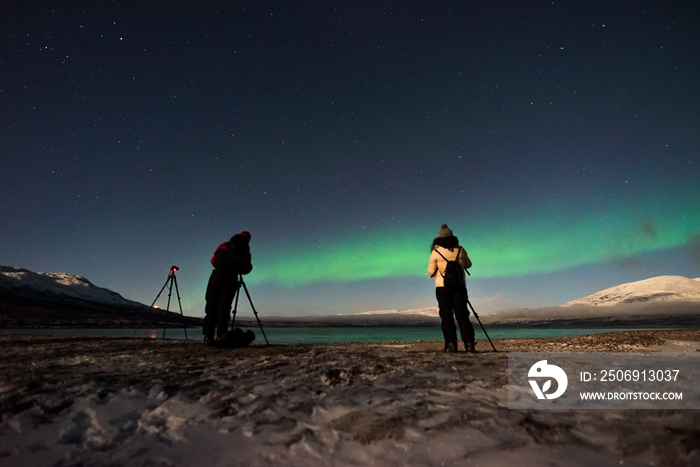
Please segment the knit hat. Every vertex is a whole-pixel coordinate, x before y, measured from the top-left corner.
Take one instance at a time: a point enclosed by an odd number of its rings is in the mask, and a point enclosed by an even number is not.
[[[251,237],[251,234],[247,231],[243,231],[238,235],[240,235],[245,238],[246,238],[247,241],[250,241]]]
[[[453,234],[452,230],[448,228],[447,224],[442,224],[440,228],[439,235],[439,237],[448,237],[453,236]]]

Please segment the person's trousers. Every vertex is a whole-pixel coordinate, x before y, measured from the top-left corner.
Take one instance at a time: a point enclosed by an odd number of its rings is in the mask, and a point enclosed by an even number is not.
[[[438,304],[442,330],[446,345],[457,343],[457,336],[455,322],[455,318],[459,327],[462,339],[466,345],[474,343],[475,339],[474,334],[474,329],[469,319],[468,298],[468,293],[466,289],[454,291],[449,290],[445,287],[436,287],[436,296]]]
[[[238,276],[224,273],[215,269],[212,273],[208,283],[205,297],[206,301],[205,310],[205,315],[203,325],[203,336],[212,339],[216,333],[217,338],[221,338],[228,330],[228,324],[230,320],[230,313],[233,300],[238,289]]]

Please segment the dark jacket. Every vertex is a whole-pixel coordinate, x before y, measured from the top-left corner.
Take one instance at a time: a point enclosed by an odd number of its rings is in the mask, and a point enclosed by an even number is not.
[[[252,270],[252,266],[250,250],[246,239],[239,235],[235,235],[229,242],[222,243],[216,250],[211,260],[212,266],[217,270],[226,274],[249,274]]]

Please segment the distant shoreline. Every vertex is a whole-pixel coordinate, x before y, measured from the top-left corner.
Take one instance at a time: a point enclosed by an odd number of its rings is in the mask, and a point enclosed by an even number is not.
[[[509,329],[522,328],[583,329],[647,329],[652,330],[695,329],[700,327],[700,316],[698,317],[673,317],[672,321],[664,317],[642,317],[638,319],[630,318],[621,319],[617,318],[611,319],[596,318],[582,319],[525,320],[486,322],[482,320],[482,324],[487,328],[505,328]],[[440,327],[440,323],[437,319],[430,322],[392,322],[388,321],[367,323],[334,322],[304,321],[290,321],[262,320],[264,327],[277,328],[431,328]],[[138,323],[86,324],[70,323],[52,324],[16,325],[0,325],[0,330],[63,329],[135,329],[139,328],[198,329],[199,325],[172,323],[165,324],[161,323],[147,322],[138,326]],[[259,327],[258,322],[246,320],[237,320],[236,327],[255,329]],[[475,328],[480,324],[472,317],[472,323]]]
[[[652,304],[647,303],[609,308],[573,308],[565,310],[568,315],[563,316],[561,307],[537,309],[526,309],[508,310],[496,313],[485,313],[480,316],[481,323],[487,327],[514,328],[630,328],[665,329],[700,328],[700,306],[692,303]],[[0,303],[0,329],[47,329],[54,328],[133,329],[138,327],[195,328],[202,326],[203,318],[178,314],[155,309],[126,312],[103,309],[77,308],[66,306],[25,306],[9,303]],[[439,327],[441,319],[437,316],[396,312],[391,313],[311,316],[289,317],[262,314],[258,317],[266,327],[290,328],[299,327],[355,327],[359,328],[378,327]],[[258,326],[257,320],[249,314],[239,314],[236,318],[236,326],[254,328]],[[476,328],[480,325],[472,313],[470,319]]]

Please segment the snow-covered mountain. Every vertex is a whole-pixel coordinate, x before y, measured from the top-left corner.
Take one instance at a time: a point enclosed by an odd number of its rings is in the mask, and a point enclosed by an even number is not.
[[[437,307],[432,307],[430,308],[416,309],[400,311],[398,310],[384,310],[370,311],[355,313],[354,316],[366,316],[387,315],[400,314],[398,315],[409,316],[440,317],[439,316]]]
[[[17,267],[0,266],[0,298],[6,300],[40,303],[62,304],[85,307],[107,307],[131,309],[143,309],[146,305],[123,298],[120,294],[104,288],[95,286],[86,278],[71,273],[37,273]]]
[[[574,300],[563,305],[568,306],[582,305],[589,306],[611,306],[619,304],[625,304],[655,302],[700,302],[700,278],[692,279],[681,276],[657,276],[649,279],[623,284],[603,290],[585,297]]]
[[[647,314],[697,314],[696,310],[700,307],[700,279],[691,279],[680,276],[660,276],[641,281],[618,285],[559,306],[535,309],[526,308],[494,311],[485,313],[487,321],[505,323],[517,321],[568,320],[597,318],[604,319],[611,319],[609,306],[622,305],[614,309],[621,316]],[[394,310],[385,310],[356,313],[350,316],[357,319],[372,320],[401,323],[439,322],[438,307],[402,311]]]

